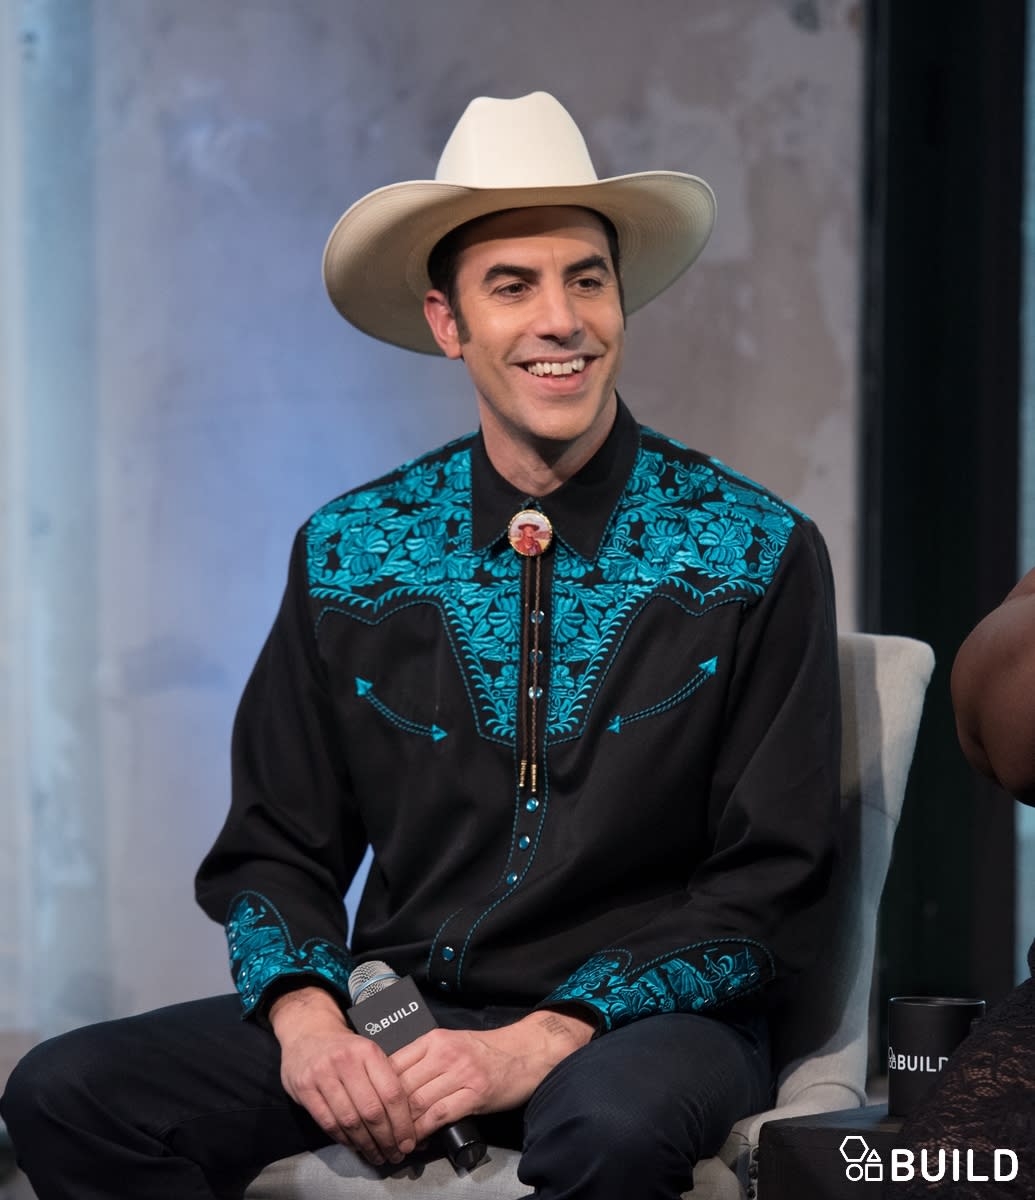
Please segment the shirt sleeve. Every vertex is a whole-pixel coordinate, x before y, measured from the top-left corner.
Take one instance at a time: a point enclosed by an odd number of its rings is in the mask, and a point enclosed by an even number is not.
[[[286,590],[275,622],[243,693],[235,721],[232,744],[232,802],[226,822],[196,875],[196,897],[203,910],[226,927],[232,975],[242,998],[245,1015],[263,1015],[272,997],[296,985],[319,984],[347,1003],[347,980],[351,967],[343,897],[365,851],[366,839],[355,813],[352,788],[335,729],[333,701],[324,666],[317,652],[308,589],[304,532],[295,540]]]
[[[840,700],[832,578],[826,548],[814,524],[802,518],[765,595],[742,619],[727,697],[723,732],[716,750],[709,800],[711,850],[663,914],[624,938],[621,946],[600,949],[539,1005],[574,1004],[590,1008],[604,1031],[659,1012],[714,1012],[802,969],[816,956],[824,929],[826,895],[838,843],[840,752]]]

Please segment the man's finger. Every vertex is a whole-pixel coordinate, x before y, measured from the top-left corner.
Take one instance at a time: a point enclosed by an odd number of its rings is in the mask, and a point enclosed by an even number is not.
[[[380,1100],[387,1121],[393,1148],[403,1155],[412,1153],[416,1146],[417,1137],[410,1109],[408,1094],[397,1072],[387,1059],[382,1058],[367,1064],[367,1073],[371,1089]]]
[[[422,1140],[429,1138],[440,1129],[471,1115],[471,1093],[465,1088],[433,1101],[415,1121],[417,1136]]]
[[[351,1093],[337,1080],[325,1086],[322,1098],[332,1113],[337,1129],[335,1139],[347,1145],[375,1165],[381,1165],[387,1158],[398,1157],[398,1148],[385,1141],[385,1132],[390,1133],[390,1124],[379,1100],[372,1089],[354,1085]]]
[[[338,1119],[319,1091],[314,1089],[300,1093],[296,1098],[298,1103],[302,1105],[319,1128],[329,1137],[336,1141],[342,1141],[343,1137]]]
[[[389,1061],[399,1075],[411,1069],[427,1056],[427,1046],[422,1036],[395,1051],[390,1056]]]

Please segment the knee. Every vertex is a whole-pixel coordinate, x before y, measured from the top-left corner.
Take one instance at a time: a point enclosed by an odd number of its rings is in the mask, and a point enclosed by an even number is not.
[[[526,1135],[521,1180],[555,1188],[562,1179],[570,1189],[561,1188],[557,1194],[648,1196],[663,1194],[656,1187],[663,1181],[668,1196],[689,1186],[700,1143],[700,1131],[689,1113],[658,1112],[657,1095],[647,1087],[609,1096],[598,1090],[567,1098],[562,1105],[546,1104],[538,1111],[530,1104],[526,1121]]]
[[[41,1043],[26,1054],[11,1073],[0,1103],[0,1112],[16,1145],[20,1132],[44,1124],[61,1123],[61,1114],[71,1104],[81,1105],[84,1098],[104,1088],[96,1088],[97,1077],[109,1073],[111,1060],[94,1046],[87,1030],[77,1030]]]
[[[0,1112],[12,1134],[25,1122],[33,1120],[41,1107],[47,1106],[47,1098],[53,1090],[59,1093],[60,1058],[53,1051],[51,1042],[45,1042],[29,1051],[14,1068],[7,1082],[0,1104]]]
[[[580,1108],[571,1110],[562,1125],[561,1137],[567,1146],[575,1151],[577,1156],[603,1163],[610,1173],[618,1162],[635,1177],[639,1170],[657,1162],[667,1136],[666,1123],[650,1113],[649,1105],[641,1108],[634,1096],[608,1097],[597,1095],[584,1098]]]

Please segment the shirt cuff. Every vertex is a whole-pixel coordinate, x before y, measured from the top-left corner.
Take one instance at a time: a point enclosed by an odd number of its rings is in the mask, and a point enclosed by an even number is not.
[[[243,1016],[250,1016],[262,1003],[265,995],[273,984],[281,984],[288,976],[299,976],[298,986],[317,982],[347,1001],[349,975],[355,964],[348,950],[321,939],[309,939],[300,948],[294,945],[286,923],[274,904],[260,893],[248,891],[238,894],[231,902],[225,925],[232,973],[243,1003]]]
[[[633,969],[631,952],[622,948],[602,952],[588,960],[542,1002],[541,1008],[568,1002],[586,1004],[596,1011],[605,1029],[609,1030],[653,1014],[680,1012],[704,1014],[757,990],[775,974],[772,956],[760,943],[741,940],[715,940],[688,945]]]

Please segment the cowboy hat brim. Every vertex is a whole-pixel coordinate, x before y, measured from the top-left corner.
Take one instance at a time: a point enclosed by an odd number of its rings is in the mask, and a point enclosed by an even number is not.
[[[464,223],[494,212],[525,207],[580,206],[605,215],[617,229],[627,313],[636,311],[670,285],[693,263],[708,239],[714,222],[715,200],[710,186],[698,177],[676,172],[650,171],[579,184],[547,187],[475,188],[432,180],[398,183],[372,191],[350,207],[333,228],[323,254],[323,273],[327,291],[340,314],[360,330],[391,344],[429,354],[441,353],[423,316],[423,299],[431,284],[427,270],[428,255],[441,238]]]

